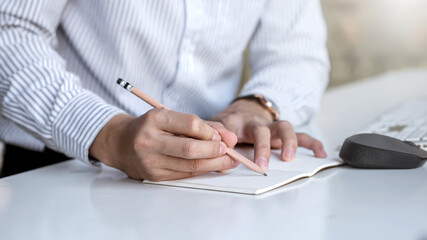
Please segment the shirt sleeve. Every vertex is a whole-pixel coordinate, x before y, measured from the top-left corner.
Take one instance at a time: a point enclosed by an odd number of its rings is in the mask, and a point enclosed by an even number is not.
[[[79,77],[65,70],[66,63],[54,49],[56,38],[55,33],[60,21],[62,11],[66,5],[67,0],[0,0],[0,111],[1,115],[42,141],[50,148],[60,151],[71,157],[78,158],[89,164],[88,153],[89,147],[100,130],[111,118],[122,111],[114,106],[109,105],[93,93],[82,88]]]
[[[316,0],[270,0],[266,4],[249,48],[249,62],[251,70],[251,78],[244,86],[240,94],[242,96],[259,93],[269,98],[278,108],[281,120],[287,120],[297,127],[307,123],[318,109],[321,96],[328,82],[329,62],[326,47],[326,29],[321,10],[320,2]]]

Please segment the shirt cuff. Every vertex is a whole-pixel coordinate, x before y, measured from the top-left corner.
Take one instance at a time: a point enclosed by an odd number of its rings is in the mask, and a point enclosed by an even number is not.
[[[70,100],[64,108],[63,108],[53,124],[53,139],[59,149],[65,154],[71,157],[77,158],[90,165],[96,165],[96,161],[89,159],[89,149],[92,143],[99,132],[110,119],[120,113],[124,113],[124,111],[114,106],[107,104],[98,96],[88,91],[83,91]]]

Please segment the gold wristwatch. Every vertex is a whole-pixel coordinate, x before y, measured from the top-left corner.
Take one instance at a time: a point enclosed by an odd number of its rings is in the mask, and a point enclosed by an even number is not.
[[[256,101],[273,116],[273,121],[275,121],[279,120],[280,116],[279,112],[278,112],[277,108],[274,103],[267,98],[260,94],[252,94],[254,95],[250,95],[239,97],[233,100],[233,102],[243,99],[255,100]]]

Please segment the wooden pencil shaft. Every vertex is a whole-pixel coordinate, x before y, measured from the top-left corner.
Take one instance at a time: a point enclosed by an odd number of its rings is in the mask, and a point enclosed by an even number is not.
[[[143,100],[147,103],[156,108],[163,108],[169,110],[169,108],[168,108],[153,98],[143,92],[137,88],[135,87],[133,87],[131,91],[132,93]]]
[[[169,108],[168,108],[150,96],[146,94],[137,88],[131,85],[125,81],[121,79],[117,79],[117,83],[130,92],[155,108],[163,108],[169,110]],[[261,168],[252,161],[248,159],[234,150],[235,149],[227,148],[226,154],[228,155],[232,158],[239,162],[251,170],[267,176],[263,170],[262,168]]]
[[[228,148],[226,152],[227,154],[228,155],[248,168],[253,171],[257,172],[261,174],[266,175],[263,169],[256,164],[252,161],[248,159],[234,150],[235,149]]]

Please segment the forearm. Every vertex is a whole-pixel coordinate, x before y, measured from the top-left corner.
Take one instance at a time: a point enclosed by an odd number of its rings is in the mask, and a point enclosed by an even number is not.
[[[261,23],[255,34],[250,47],[249,59],[252,75],[250,79],[243,89],[240,95],[246,95],[260,93],[271,99],[278,106],[282,119],[290,121],[293,125],[300,125],[306,123],[316,111],[320,102],[320,98],[328,82],[329,64],[326,46],[326,29],[322,16],[319,1],[309,0],[295,0],[287,1],[273,0],[266,5],[264,14],[261,19]]]
[[[42,12],[39,17],[30,18],[20,12],[8,12],[6,6],[9,1],[0,3],[0,50],[1,55],[0,68],[0,98],[2,115],[45,143],[49,147],[60,151],[70,156],[88,161],[88,148],[99,130],[112,116],[118,114],[119,110],[107,104],[95,95],[85,90],[81,87],[79,78],[65,69],[65,62],[54,50],[51,44],[54,38],[55,22],[49,23],[43,21]],[[26,12],[32,16],[36,13]]]

